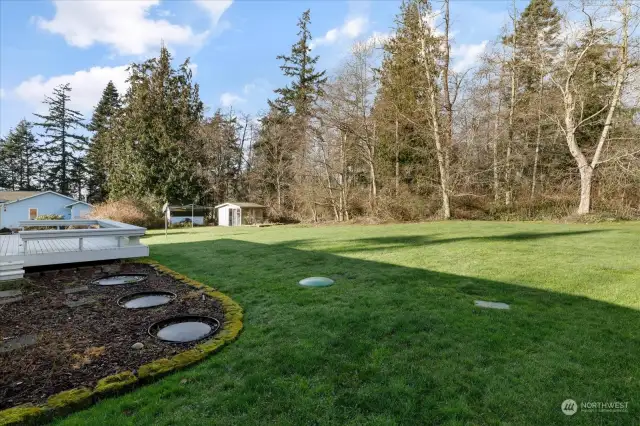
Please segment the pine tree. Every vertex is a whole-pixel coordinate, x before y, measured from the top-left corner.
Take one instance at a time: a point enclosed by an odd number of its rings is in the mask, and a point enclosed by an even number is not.
[[[535,92],[542,84],[541,80],[544,76],[545,72],[543,65],[549,61],[551,57],[555,55],[559,46],[558,39],[560,28],[560,15],[552,0],[532,0],[520,16],[517,25],[517,54],[521,62],[519,66],[520,80],[526,90]]]
[[[315,101],[323,92],[322,85],[326,83],[325,71],[316,71],[315,67],[320,57],[311,55],[311,45],[312,37],[309,29],[310,23],[310,10],[306,10],[299,19],[297,26],[299,30],[298,34],[299,40],[292,46],[290,55],[280,55],[276,58],[284,62],[280,67],[284,75],[292,79],[291,85],[274,90],[280,97],[280,103],[279,107],[288,106],[293,114],[304,119],[309,118],[312,112],[312,108]]]
[[[37,186],[35,176],[38,164],[38,148],[36,144],[36,140],[31,129],[32,124],[23,119],[18,124],[15,129],[11,130],[6,138],[2,143],[0,158],[3,170],[2,183],[0,186],[10,188],[14,190],[35,190]]]
[[[41,136],[46,137],[43,149],[47,157],[47,170],[48,174],[46,183],[47,187],[53,188],[63,194],[70,194],[70,171],[86,145],[86,137],[74,132],[78,129],[86,128],[82,122],[83,118],[81,113],[69,107],[71,87],[68,83],[54,88],[53,97],[46,96],[43,103],[48,105],[49,111],[47,115],[33,114],[45,121],[36,124],[44,129],[45,133]]]
[[[291,84],[273,91],[279,96],[274,100],[269,100],[270,109],[264,121],[266,125],[255,154],[264,156],[259,162],[263,168],[263,173],[272,181],[263,188],[272,188],[273,192],[268,197],[275,196],[277,207],[281,214],[290,214],[294,206],[304,204],[305,191],[303,182],[305,178],[306,162],[310,145],[311,119],[315,116],[314,109],[317,98],[323,95],[323,86],[326,82],[325,71],[317,71],[316,67],[319,57],[311,55],[310,11],[306,10],[298,20],[298,41],[292,45],[290,54],[277,56],[283,63],[280,68],[285,76],[291,79]],[[261,151],[260,146],[266,149]],[[278,140],[273,139],[277,135]]]
[[[200,143],[198,134],[204,107],[199,95],[199,85],[193,82],[188,59],[176,69],[172,68],[170,52],[163,45],[159,56],[141,63],[130,65],[130,87],[123,99],[124,107],[108,132],[112,159],[107,172],[110,196],[151,196],[174,202],[191,202],[203,192],[202,176],[199,172]]]
[[[110,130],[121,107],[118,91],[112,81],[109,82],[103,91],[102,96],[94,111],[91,121],[87,127],[88,130],[94,132],[89,142],[86,158],[86,164],[88,175],[88,200],[91,202],[97,202],[105,200],[108,196],[107,173],[110,167],[108,163],[110,162],[113,154],[114,143],[110,138]]]

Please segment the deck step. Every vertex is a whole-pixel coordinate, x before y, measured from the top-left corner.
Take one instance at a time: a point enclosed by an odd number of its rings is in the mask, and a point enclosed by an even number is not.
[[[0,271],[9,271],[13,270],[20,269],[24,266],[24,261],[9,261],[7,262],[0,262]]]
[[[17,270],[5,271],[0,271],[0,281],[6,281],[22,279],[24,276],[25,271],[22,269],[15,269]]]

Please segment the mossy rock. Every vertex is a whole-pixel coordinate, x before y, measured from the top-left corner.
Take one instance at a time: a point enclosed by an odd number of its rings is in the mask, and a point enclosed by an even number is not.
[[[67,391],[61,392],[48,398],[47,403],[47,408],[54,410],[56,413],[61,414],[67,413],[79,408],[85,408],[91,404],[92,400],[93,390],[86,388],[77,388]]]
[[[186,367],[199,361],[206,357],[206,353],[198,349],[191,349],[174,356],[170,359],[175,365],[177,369]]]
[[[137,379],[131,371],[126,371],[124,372],[109,376],[99,380],[94,390],[96,394],[102,395],[116,393],[127,389],[137,382]]]
[[[0,411],[0,425],[26,424],[35,423],[36,419],[43,415],[45,411],[40,407],[34,406],[30,404],[26,404]]]
[[[141,366],[138,370],[138,376],[140,380],[150,379],[161,376],[171,371],[177,367],[173,361],[166,358],[162,358]]]

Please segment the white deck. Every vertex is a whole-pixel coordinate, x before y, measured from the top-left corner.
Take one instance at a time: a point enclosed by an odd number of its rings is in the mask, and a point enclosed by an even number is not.
[[[124,236],[96,236],[90,237],[87,232],[82,239],[82,245],[79,238],[53,238],[33,239],[33,237],[27,241],[23,241],[20,234],[6,235],[0,235],[0,262],[7,262],[20,261],[24,262],[24,267],[70,263],[96,261],[149,256],[149,248],[139,242],[139,237],[131,238]],[[69,232],[63,230],[54,232],[59,233]]]

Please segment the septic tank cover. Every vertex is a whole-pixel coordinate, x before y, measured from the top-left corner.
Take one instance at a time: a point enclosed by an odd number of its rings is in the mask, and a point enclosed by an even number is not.
[[[308,287],[324,287],[332,285],[334,282],[332,279],[324,277],[310,277],[304,279],[300,281],[299,282],[300,285]]]

